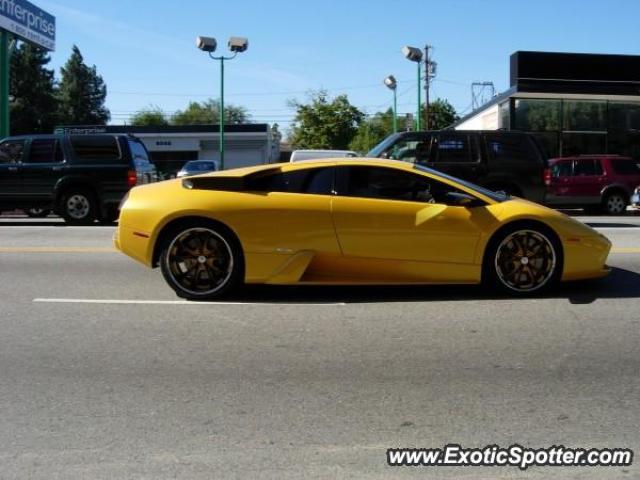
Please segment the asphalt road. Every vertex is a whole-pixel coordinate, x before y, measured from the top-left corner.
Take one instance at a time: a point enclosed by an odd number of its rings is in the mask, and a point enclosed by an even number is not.
[[[580,218],[613,239],[612,274],[605,280],[562,286],[546,298],[518,300],[493,297],[478,287],[344,288],[253,287],[226,304],[180,304],[156,271],[151,271],[110,250],[113,227],[63,227],[58,220],[32,221],[0,217],[0,479],[169,478],[307,478],[546,478],[623,479],[640,478],[640,466],[601,468],[533,468],[521,473],[517,468],[391,468],[386,465],[387,447],[440,447],[453,442],[469,447],[520,444],[525,446],[628,447],[640,453],[640,216]],[[97,300],[101,303],[68,303],[72,300]]]

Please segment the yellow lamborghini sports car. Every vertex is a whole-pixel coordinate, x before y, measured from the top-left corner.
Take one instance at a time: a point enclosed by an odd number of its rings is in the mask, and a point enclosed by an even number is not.
[[[150,267],[159,266],[166,280],[179,296],[190,299],[211,299],[220,297],[243,284],[471,284],[484,282],[515,294],[530,294],[548,288],[557,282],[602,277],[609,271],[605,264],[611,245],[608,239],[589,227],[561,213],[527,201],[491,191],[418,165],[390,160],[350,158],[266,165],[218,172],[141,186],[132,189],[122,205],[114,244],[120,251]]]

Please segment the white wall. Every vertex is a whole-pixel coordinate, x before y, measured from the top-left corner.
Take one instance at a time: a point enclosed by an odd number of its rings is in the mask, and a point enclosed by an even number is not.
[[[485,110],[456,126],[456,130],[497,130],[499,127],[499,108],[497,103]]]

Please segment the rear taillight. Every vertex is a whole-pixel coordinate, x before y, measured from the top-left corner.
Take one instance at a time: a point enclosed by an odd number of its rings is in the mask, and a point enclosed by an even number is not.
[[[128,170],[127,177],[127,182],[129,187],[134,187],[137,183],[137,174],[136,170],[130,169],[132,170]]]
[[[543,178],[545,185],[549,186],[550,184],[551,186],[551,169],[547,168],[545,168],[543,174]]]

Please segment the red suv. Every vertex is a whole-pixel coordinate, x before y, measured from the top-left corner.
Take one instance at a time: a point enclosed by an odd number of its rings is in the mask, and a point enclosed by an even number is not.
[[[610,215],[617,215],[624,214],[634,189],[640,182],[640,160],[614,155],[579,155],[581,156],[558,158],[549,160],[549,167],[545,172],[545,183],[547,187],[545,201],[547,205],[559,207],[579,207],[594,211],[601,211]]]

